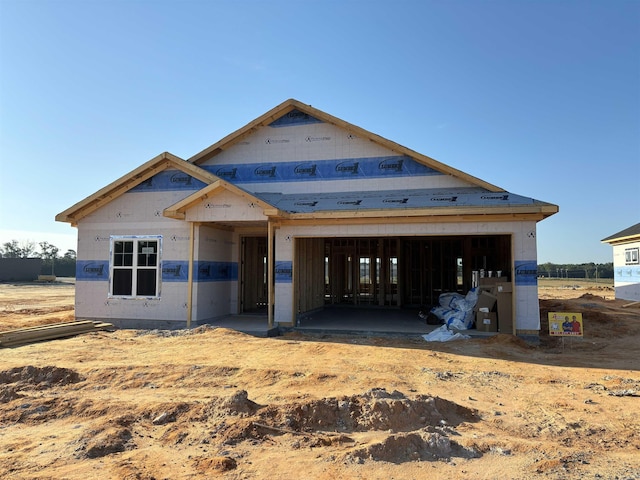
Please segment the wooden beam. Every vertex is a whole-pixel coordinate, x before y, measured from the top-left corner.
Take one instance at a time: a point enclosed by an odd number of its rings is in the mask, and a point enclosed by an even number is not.
[[[388,224],[453,223],[484,222],[500,222],[523,221],[540,221],[546,217],[541,214],[506,214],[486,215],[479,214],[475,215],[456,215],[424,216],[402,217],[398,216],[390,217],[362,217],[350,218],[348,222],[351,225],[375,224],[383,222]],[[300,219],[296,217],[291,217],[287,219],[280,219],[279,224],[284,225],[311,226],[322,225],[336,225],[345,223],[345,218],[339,217],[317,218],[306,218]]]
[[[35,342],[73,336],[98,330],[105,330],[114,328],[112,324],[92,321],[77,321],[71,322],[44,325],[13,330],[0,333],[0,347],[7,347],[17,346]]]
[[[269,329],[273,328],[274,322],[274,304],[275,296],[274,292],[275,288],[274,270],[274,229],[270,219],[268,222],[267,248],[268,256],[267,254],[268,288],[268,327]]]
[[[195,231],[195,223],[191,221],[190,226],[189,255],[188,274],[187,310],[187,329],[190,329],[191,327],[193,304],[193,299],[194,257]]]
[[[391,209],[349,210],[341,210],[323,211],[308,213],[303,213],[289,214],[288,218],[300,220],[309,219],[344,219],[367,218],[377,218],[384,219],[396,217],[420,217],[424,218],[446,216],[468,216],[473,215],[485,218],[490,215],[532,214],[537,215],[547,213],[556,213],[558,209],[554,206],[512,206],[508,207],[494,207],[490,208],[482,207],[455,207],[433,208]]]

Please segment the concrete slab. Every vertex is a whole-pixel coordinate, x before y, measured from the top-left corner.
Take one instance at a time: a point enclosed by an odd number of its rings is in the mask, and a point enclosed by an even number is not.
[[[418,316],[419,310],[413,309],[365,308],[330,306],[306,316],[294,327],[282,326],[269,329],[267,315],[233,315],[219,319],[213,319],[199,322],[195,326],[206,324],[212,326],[227,328],[259,337],[267,337],[276,336],[289,331],[312,334],[332,334],[362,336],[379,336],[420,337],[435,330],[440,325],[429,325]],[[474,329],[460,332],[475,337],[489,337],[496,334],[492,332],[480,332]]]

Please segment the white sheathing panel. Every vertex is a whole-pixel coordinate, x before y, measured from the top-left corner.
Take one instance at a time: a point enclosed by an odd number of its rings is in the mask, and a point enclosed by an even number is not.
[[[458,224],[450,223],[352,225],[348,224],[297,227],[293,226],[283,226],[276,231],[276,269],[281,266],[283,273],[279,282],[276,271],[275,306],[275,321],[285,323],[294,322],[293,301],[293,286],[291,280],[287,281],[286,274],[287,268],[293,264],[293,237],[336,237],[409,236],[456,235],[511,235],[513,252],[513,265],[511,275],[515,285],[515,320],[517,330],[539,330],[540,326],[537,281],[536,222],[476,222]]]
[[[187,321],[187,295],[186,270],[188,257],[190,234],[188,223],[162,217],[163,209],[187,196],[191,190],[155,192],[130,192],[118,198],[81,220],[78,225],[78,259],[76,287],[76,318],[89,318],[120,319],[124,321],[161,320],[183,323]],[[145,299],[109,298],[110,239],[112,235],[125,236],[162,235],[160,298]]]
[[[164,272],[160,285],[160,298],[148,299],[133,299],[109,298],[109,281],[110,235],[162,235],[161,265],[164,271],[170,265],[182,264],[186,266],[189,238],[188,224],[182,223],[173,224],[171,229],[161,224],[145,224],[135,227],[131,224],[121,225],[110,228],[99,228],[81,223],[78,228],[78,259],[76,289],[76,317],[81,318],[95,318],[150,319],[180,321],[186,321],[187,284],[185,270],[180,279],[168,278]]]
[[[148,223],[159,224],[166,225],[172,223],[180,225],[180,221],[163,217],[163,210],[185,198],[194,192],[193,190],[177,190],[173,191],[159,191],[129,192],[113,200],[99,209],[80,220],[83,225],[94,224],[115,225]]]
[[[197,260],[194,275],[194,294],[193,321],[205,321],[237,313],[238,279],[238,260],[239,256],[237,235],[231,232],[199,225],[196,229],[196,243],[195,256]]]
[[[310,161],[323,160],[327,158],[363,158],[389,155],[391,151],[366,139],[360,138],[333,125],[326,123],[311,123],[306,124],[277,127],[261,127],[255,133],[229,148],[215,158],[215,163],[233,163],[238,165],[259,162],[282,161]],[[223,162],[219,161],[218,157],[225,158]]]
[[[520,222],[513,224],[512,244],[514,259],[514,274],[515,318],[516,330],[540,330],[540,315],[537,282],[537,240],[536,222]]]
[[[640,241],[637,241],[613,246],[614,284],[616,298],[631,301],[640,301],[640,264],[634,263],[633,256],[629,255],[630,259],[626,253],[631,250],[640,249]]]
[[[293,240],[295,228],[280,228],[275,231],[276,239],[274,253],[275,258],[274,319],[275,322],[287,324],[295,322],[295,316],[293,304],[293,286],[292,282],[293,276],[293,257],[294,253],[293,248],[294,242]]]
[[[266,221],[267,217],[264,215],[263,210],[260,206],[238,195],[228,191],[225,191],[205,200],[186,211],[186,220],[191,221],[213,222],[218,221]]]
[[[251,192],[272,192],[307,193],[404,189],[470,187],[469,183],[434,171],[405,156],[343,130],[327,123],[303,123],[298,125],[278,127],[263,127],[239,143],[220,153],[200,166],[212,173]]]

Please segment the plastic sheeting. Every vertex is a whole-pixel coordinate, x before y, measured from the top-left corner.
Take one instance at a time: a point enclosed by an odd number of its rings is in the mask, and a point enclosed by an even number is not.
[[[446,325],[442,325],[442,326],[431,332],[422,336],[425,341],[431,341],[445,342],[455,340],[468,339],[472,337],[460,333],[459,332],[455,333],[448,329]]]
[[[472,288],[465,296],[452,292],[444,293],[439,296],[439,306],[431,308],[431,312],[443,321],[446,327],[459,330],[465,330],[472,327],[474,319],[474,314],[473,310],[478,300],[478,288]]]

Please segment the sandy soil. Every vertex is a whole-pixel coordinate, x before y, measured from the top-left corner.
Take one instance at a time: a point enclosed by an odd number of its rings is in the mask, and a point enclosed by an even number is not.
[[[101,332],[0,350],[0,478],[33,479],[191,479],[195,478],[368,479],[593,478],[640,479],[640,307],[612,299],[613,291],[605,287],[540,286],[541,318],[549,311],[583,312],[585,338],[551,339],[543,329],[540,346],[533,347],[509,335],[434,344],[415,339],[290,335],[269,339],[254,338],[231,330],[202,327],[189,331],[132,331]],[[0,284],[0,330],[73,319],[73,284],[22,286]]]

